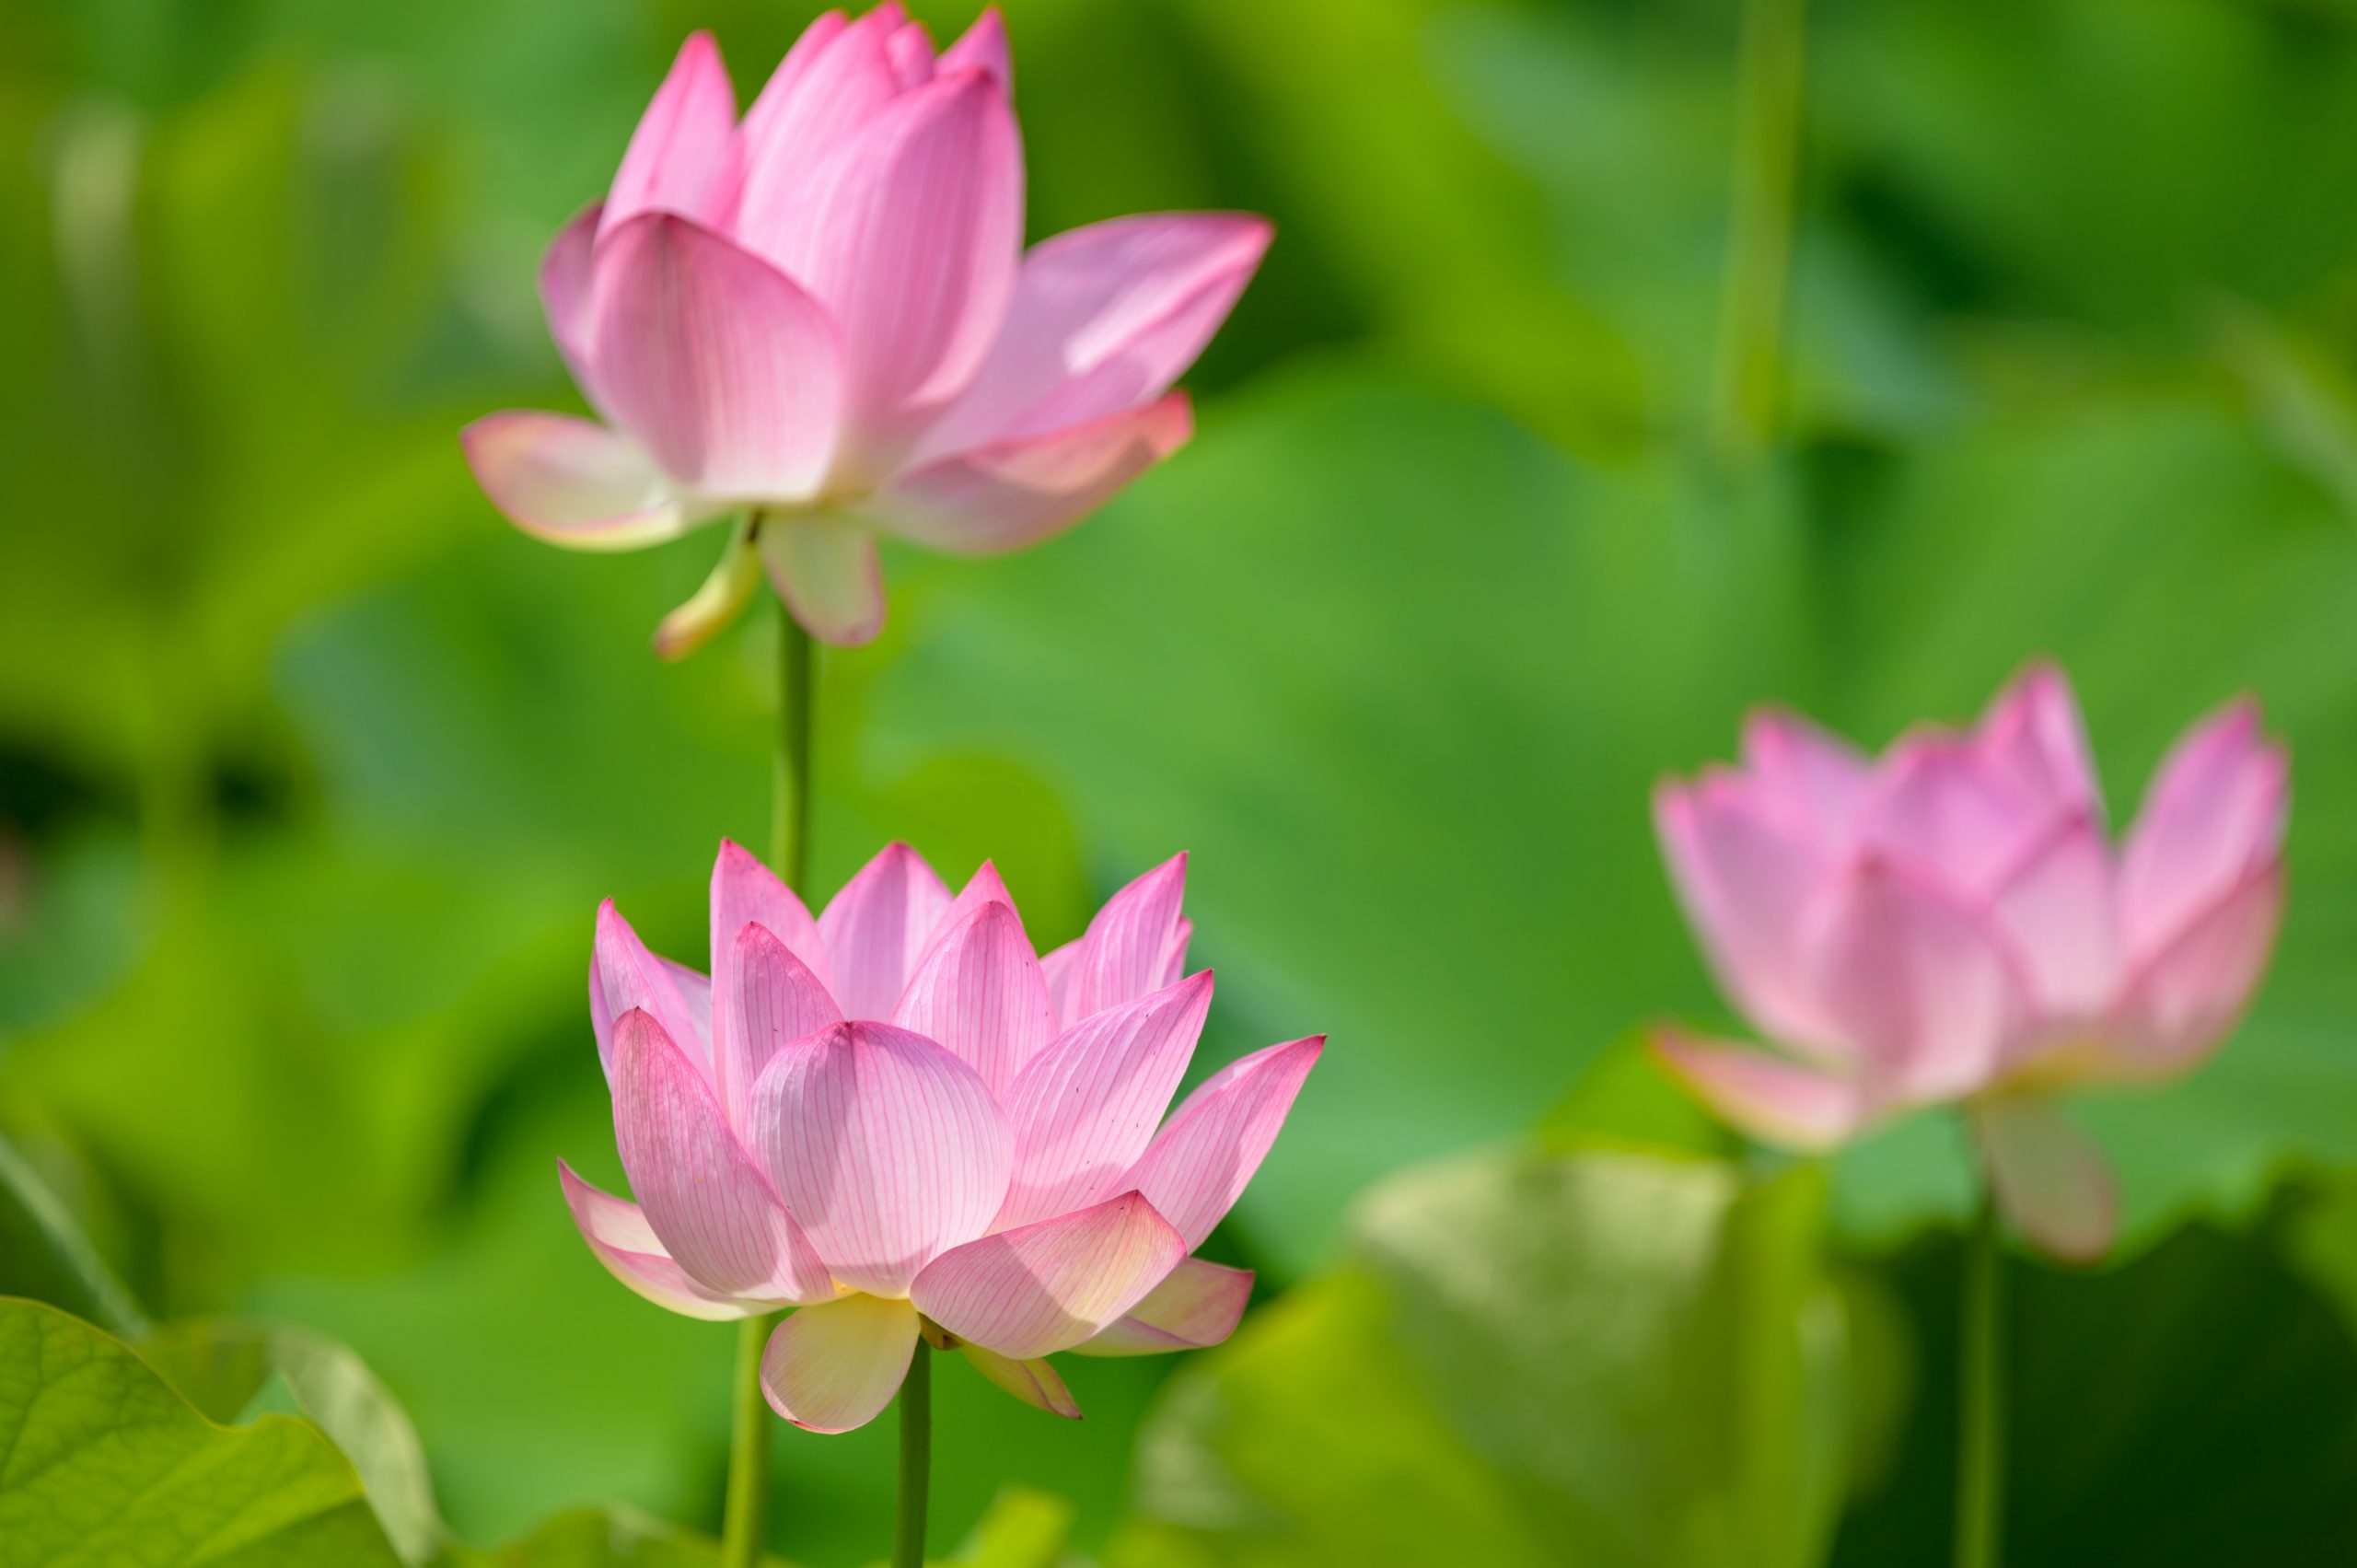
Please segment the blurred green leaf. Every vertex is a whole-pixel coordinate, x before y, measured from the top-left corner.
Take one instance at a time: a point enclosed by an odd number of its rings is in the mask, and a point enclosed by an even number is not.
[[[712,1568],[720,1562],[718,1543],[677,1527],[617,1510],[578,1509],[551,1518],[517,1541],[493,1554],[461,1551],[450,1568]],[[767,1568],[791,1568],[783,1559],[764,1557]]]
[[[95,1321],[118,1333],[137,1335],[145,1326],[145,1318],[130,1294],[38,1174],[6,1138],[0,1136],[0,1295],[46,1303]]]

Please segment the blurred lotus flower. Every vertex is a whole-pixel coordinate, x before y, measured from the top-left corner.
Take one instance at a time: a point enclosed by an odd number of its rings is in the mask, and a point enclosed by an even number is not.
[[[598,912],[589,1001],[634,1204],[597,1190],[560,1164],[564,1193],[586,1240],[616,1277],[651,1301],[689,1316],[729,1319],[795,1306],[768,1344],[762,1380],[772,1406],[797,1426],[839,1433],[871,1420],[900,1388],[919,1338],[962,1352],[993,1383],[1066,1417],[1079,1413],[1047,1354],[1136,1355],[1218,1343],[1240,1319],[1252,1275],[1188,1256],[1224,1217],[1261,1162],[1323,1045],[1321,1037],[1272,1045],[1211,1075],[1165,1121],[1210,1006],[1212,974],[1184,971],[1183,856],[1118,892],[1077,941],[1037,958],[1004,887],[987,862],[955,900],[919,855],[897,844],[873,859],[815,920],[779,879],[737,845],[724,843],[712,880],[712,978],[651,955],[609,901]]]
[[[761,568],[812,633],[842,645],[872,638],[885,617],[876,537],[879,533],[963,554],[1016,550],[1074,523],[1190,436],[1190,409],[1171,385],[1196,357],[1248,284],[1271,236],[1264,219],[1221,213],[1121,217],[1062,234],[1023,252],[1024,174],[1004,30],[994,9],[942,53],[894,2],[853,20],[833,12],[812,22],[740,121],[717,47],[702,33],[691,37],[636,130],[605,202],[580,215],[552,244],[540,280],[552,334],[603,424],[552,413],[510,411],[477,421],[463,437],[477,479],[494,504],[527,532],[571,549],[631,550],[735,513],[741,520],[712,580],[657,633],[657,649],[676,657],[740,609]]]
[[[1836,1145],[1873,1121],[1916,1106],[1964,1103],[1992,1191],[2015,1224],[2053,1255],[2085,1260],[2107,1249],[2116,1223],[2116,1193],[2102,1157],[2055,1109],[2055,1092],[2079,1083],[2153,1080],[2189,1070],[2229,1031],[2264,970],[2281,911],[2288,773],[2285,753],[2262,737],[2256,707],[2240,702],[2195,727],[2167,758],[2124,845],[2113,851],[2073,696],[2060,671],[2038,667],[2002,694],[1971,733],[1916,732],[1873,762],[1793,715],[1761,713],[1746,726],[1743,767],[1659,790],[1656,822],[1678,893],[1727,995],[1777,1047],[1776,1056],[1664,1030],[1655,1042],[1666,1064],[1729,1121],[1771,1141],[1808,1149]]]

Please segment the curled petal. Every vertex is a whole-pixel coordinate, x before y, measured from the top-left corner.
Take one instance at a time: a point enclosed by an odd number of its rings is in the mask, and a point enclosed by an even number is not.
[[[2256,705],[2243,701],[2202,723],[2179,742],[2164,763],[2130,832],[2119,873],[2119,915],[2128,958],[2135,963],[2168,946],[2187,925],[2280,853],[2288,807],[2288,762],[2282,750],[2264,739]]]
[[[1094,1207],[985,1237],[945,1252],[925,1267],[911,1286],[911,1300],[925,1317],[955,1335],[1016,1360],[1028,1360],[1081,1343],[1126,1314],[1171,1272],[1187,1252],[1180,1237],[1141,1195],[1132,1191]]]
[[[689,1276],[663,1249],[638,1206],[609,1194],[582,1179],[560,1158],[560,1179],[567,1204],[579,1231],[596,1257],[616,1279],[646,1300],[679,1315],[710,1320],[725,1320],[751,1316],[772,1309],[767,1303],[744,1301],[710,1292]]]
[[[610,899],[598,911],[590,980],[590,1001],[593,1027],[601,1058],[612,1080],[615,1021],[633,1008],[646,1011],[670,1040],[684,1049],[694,1050],[709,1040],[709,1011],[703,1012],[702,1024],[680,982],[687,972],[651,953]],[[709,1069],[708,1053],[698,1066]]]
[[[688,528],[690,513],[671,493],[667,480],[650,458],[632,441],[587,420],[552,413],[517,411],[491,414],[468,424],[459,437],[477,482],[502,514],[526,533],[565,548],[594,552],[634,550],[675,537]]]
[[[760,924],[776,936],[823,985],[830,985],[827,954],[818,926],[799,897],[763,862],[733,841],[724,840],[716,858],[710,889],[710,926],[711,959],[715,976],[722,970],[724,958],[747,923]]]
[[[778,1051],[793,1041],[844,1020],[830,993],[792,950],[765,926],[749,921],[742,926],[722,960],[714,1046],[714,1086],[732,1129],[749,1131],[752,1086]]]
[[[2119,1204],[2115,1181],[2098,1149],[2048,1100],[2009,1097],[1985,1101],[1976,1108],[1972,1121],[1982,1160],[2001,1208],[2043,1251],[2066,1261],[2091,1263],[2101,1260],[2116,1234]]]
[[[1023,1360],[1004,1356],[979,1344],[960,1342],[957,1349],[989,1381],[1004,1391],[1048,1412],[1067,1419],[1079,1420],[1083,1413],[1059,1374],[1047,1360],[1037,1358]]]
[[[1142,997],[1160,988],[1166,957],[1181,915],[1187,857],[1183,852],[1134,879],[1113,896],[1094,917],[1073,954],[1064,999],[1065,1017],[1073,1022],[1101,1010]]]
[[[604,206],[601,237],[642,212],[670,212],[701,222],[716,222],[735,200],[740,172],[734,89],[712,35],[698,30],[688,39],[633,134]]]
[[[2101,825],[2102,803],[2076,700],[2066,677],[2056,666],[2042,662],[2031,667],[1993,701],[1975,733],[1981,752],[2043,809],[2052,812],[2086,815]]]
[[[834,994],[849,1018],[888,1019],[905,990],[912,970],[952,899],[934,870],[907,844],[895,842],[882,850],[848,881],[823,911],[817,923],[831,965]]]
[[[1699,1040],[1665,1028],[1655,1032],[1649,1043],[1658,1061],[1701,1101],[1730,1124],[1764,1142],[1798,1151],[1817,1152],[1838,1147],[1864,1121],[1867,1107],[1857,1086],[1834,1075],[1785,1061],[1752,1048]]]
[[[2174,941],[2144,959],[2130,976],[2113,1028],[2107,1033],[2101,1061],[2110,1075],[2131,1078],[2162,1077],[2183,1070],[2216,1046],[2230,1031],[2265,970],[2281,917],[2284,893],[2282,867],[2270,863],[2258,868],[2205,911],[2186,923]]]
[[[1260,1166],[1325,1042],[1320,1035],[1272,1046],[1235,1062],[1201,1085],[1162,1129],[1130,1174],[1129,1181],[1182,1236],[1189,1250],[1200,1246],[1233,1205]]]
[[[912,978],[894,1014],[892,1022],[934,1040],[971,1064],[996,1096],[1004,1097],[1026,1065],[1048,1046],[1055,1031],[1054,1009],[1040,967],[1011,904],[988,900],[936,941]]]
[[[1104,1357],[1131,1356],[1203,1348],[1225,1342],[1237,1327],[1249,1302],[1254,1278],[1253,1272],[1189,1258],[1123,1317],[1112,1323],[1094,1338],[1072,1348],[1074,1353]]]
[[[759,540],[763,564],[772,585],[798,621],[817,638],[837,646],[855,646],[872,640],[882,627],[886,608],[881,571],[874,540],[864,527],[838,517],[816,513],[772,517],[765,520]]]
[[[772,1334],[761,1365],[761,1386],[767,1400],[779,1416],[799,1427],[819,1433],[842,1433],[867,1423],[889,1403],[905,1378],[918,1339],[918,1315],[907,1301],[855,1295],[801,1308],[785,1318]]]

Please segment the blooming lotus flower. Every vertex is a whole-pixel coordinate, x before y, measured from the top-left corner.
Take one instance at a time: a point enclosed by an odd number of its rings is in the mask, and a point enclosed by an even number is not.
[[[1746,726],[1743,767],[1659,789],[1657,827],[1678,897],[1727,996],[1778,1049],[1775,1055],[1663,1030],[1654,1043],[1667,1065],[1727,1120],[1770,1141],[1809,1150],[1835,1146],[1869,1123],[1913,1107],[1954,1101],[1967,1108],[1991,1191],[2024,1233],[2056,1256],[2085,1260],[2109,1246],[2117,1199],[2102,1156],[2055,1109],[2057,1093],[2079,1084],[2146,1082],[2187,1072],[2221,1042],[2264,970],[2282,909],[2288,772],[2285,753],[2262,737],[2255,705],[2238,702],[2193,728],[2167,757],[2124,844],[2113,849],[2073,695],[2059,670],[2036,667],[2001,695],[1971,733],[1920,730],[1872,762],[1794,715],[1763,712]]]
[[[748,853],[724,842],[712,880],[710,977],[650,954],[610,901],[599,910],[590,982],[591,1013],[635,1204],[595,1189],[559,1162],[563,1191],[584,1237],[610,1272],[646,1299],[691,1317],[729,1319],[794,1307],[766,1347],[762,1386],[780,1416],[813,1431],[843,1432],[871,1420],[898,1390],[920,1338],[961,1352],[994,1384],[1055,1414],[1079,1413],[1048,1354],[1135,1355],[1218,1343],[1241,1318],[1252,1274],[1189,1256],[1224,1217],[1260,1165],[1322,1047],[1322,1036],[1267,1047],[1216,1072],[1164,1120],[1208,1013],[1212,974],[1184,972],[1183,856],[1147,873],[1111,899],[1079,939],[1038,958],[1010,897],[987,862],[955,899],[916,853],[896,844],[873,859],[813,921],[796,896]]]
[[[1190,437],[1190,404],[1170,385],[1196,358],[1251,277],[1271,235],[1260,217],[1205,213],[1128,216],[1066,232],[1023,252],[1024,177],[1006,36],[994,8],[938,56],[923,29],[890,0],[853,22],[833,12],[810,24],[740,121],[718,50],[707,34],[690,37],[633,134],[609,194],[559,234],[541,266],[540,290],[553,336],[601,423],[533,411],[491,414],[464,432],[469,461],[489,498],[521,528],[556,544],[593,552],[640,548],[732,514],[741,520],[713,578],[657,632],[658,650],[681,655],[726,622],[766,575],[813,634],[843,645],[872,638],[885,616],[875,539],[884,533],[951,552],[985,553],[1022,548],[1074,523]]]

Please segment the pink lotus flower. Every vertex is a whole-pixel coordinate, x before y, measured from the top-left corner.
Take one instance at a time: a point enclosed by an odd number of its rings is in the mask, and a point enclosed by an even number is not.
[[[1047,1354],[1135,1355],[1218,1343],[1241,1318],[1253,1276],[1189,1256],[1226,1214],[1260,1165],[1322,1048],[1322,1036],[1279,1044],[1237,1061],[1207,1079],[1165,1121],[1210,1005],[1211,972],[1184,975],[1183,855],[1118,892],[1074,943],[1036,958],[1007,890],[987,862],[956,899],[907,846],[886,848],[814,919],[780,880],[736,844],[723,843],[711,887],[712,978],[651,955],[610,902],[599,911],[589,991],[592,1016],[613,1100],[617,1142],[637,1203],[598,1191],[559,1162],[563,1190],[582,1235],[611,1272],[642,1296],[686,1316],[730,1319],[795,1306],[767,1346],[762,1384],[779,1415],[811,1431],[844,1432],[875,1417],[900,1386],[919,1338],[962,1353],[1000,1388],[1062,1416],[1080,1413]]]
[[[1881,1117],[1943,1101],[1968,1106],[1980,1155],[1998,1201],[2028,1236],[2058,1257],[2091,1259],[2110,1244],[2117,1198],[2102,1157],[2054,1109],[2056,1092],[2076,1084],[2149,1081],[2189,1071],[2228,1032],[2263,972],[2282,909],[2288,772],[2284,752],[2261,736],[2256,706],[2240,702],[2196,726],[2167,758],[2124,845],[2113,851],[2073,696],[2060,671],[2037,667],[2003,692],[1973,732],[1918,731],[1873,763],[1794,715],[1763,712],[1746,726],[1743,767],[1659,789],[1656,821],[1677,891],[1726,994],[1781,1051],[1775,1056],[1664,1030],[1655,1041],[1665,1063],[1724,1117],[1767,1140],[1802,1148],[1829,1148]]]
[[[937,57],[926,32],[890,0],[853,22],[830,12],[808,27],[741,120],[715,44],[702,32],[689,39],[634,134],[608,196],[558,235],[541,268],[541,292],[553,335],[602,424],[533,411],[493,413],[464,432],[468,458],[486,494],[521,528],[558,545],[595,552],[639,548],[733,513],[744,519],[707,587],[664,623],[657,649],[682,654],[734,615],[764,568],[796,617],[817,636],[848,645],[872,638],[885,616],[876,537],[879,533],[963,554],[1013,551],[1074,524],[1190,436],[1187,398],[1168,389],[1225,319],[1271,240],[1266,221],[1239,214],[1167,214],[1120,218],[1056,236],[1024,252],[1024,175],[1006,38],[995,9]]]

